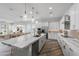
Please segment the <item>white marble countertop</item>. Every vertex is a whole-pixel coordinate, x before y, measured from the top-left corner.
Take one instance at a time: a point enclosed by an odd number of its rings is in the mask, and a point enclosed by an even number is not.
[[[78,50],[79,52],[79,39],[73,38],[69,38],[63,37],[59,34],[58,34],[67,45],[73,50],[78,52],[79,54]]]
[[[2,41],[0,42],[7,45],[16,47],[21,48],[22,48],[26,47],[30,45],[41,38],[41,37],[45,35],[46,34],[41,34],[41,36],[39,37],[35,37],[31,34],[27,34],[29,35],[24,35],[14,38],[8,40]]]

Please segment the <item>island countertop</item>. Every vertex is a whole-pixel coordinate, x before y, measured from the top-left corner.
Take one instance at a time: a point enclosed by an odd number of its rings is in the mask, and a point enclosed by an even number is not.
[[[31,33],[27,33],[19,32],[12,32],[14,33],[4,34],[0,34],[0,39],[8,39],[16,37],[23,35],[29,34]]]
[[[22,48],[26,47],[30,45],[41,38],[41,37],[45,35],[46,34],[41,34],[41,36],[39,37],[35,37],[31,34],[27,34],[29,35],[24,35],[14,38],[9,39],[9,40],[2,41],[1,43],[9,46],[14,46],[15,47]]]

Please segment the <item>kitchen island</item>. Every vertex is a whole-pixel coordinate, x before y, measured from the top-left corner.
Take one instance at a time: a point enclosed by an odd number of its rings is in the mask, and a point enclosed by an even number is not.
[[[12,47],[2,44],[2,41],[9,40],[12,38],[19,37],[19,36],[29,34],[27,33],[16,32],[16,33],[4,34],[0,34],[0,56],[6,56],[11,55],[11,53]]]
[[[46,35],[45,34],[42,34],[38,37],[34,37],[33,34],[28,34],[28,35],[22,35],[18,37],[15,37],[15,38],[11,38],[12,39],[4,40],[4,41],[1,41],[2,44],[6,45],[13,48],[11,49],[12,51],[11,51],[11,55],[17,55],[18,56],[18,55],[23,55],[23,56],[29,55],[30,56],[30,55],[33,55],[34,52],[33,52],[33,49],[32,49],[34,44],[37,44],[35,45],[36,48],[36,45],[39,45],[40,46],[39,42],[40,42],[41,39],[42,39],[43,36],[43,40],[45,38]],[[40,50],[39,51],[40,47],[38,47],[38,53]],[[38,44],[35,43],[36,42],[38,41]],[[45,39],[43,44],[45,43]],[[38,40],[39,40],[39,41]],[[33,43],[34,43],[34,44]],[[43,46],[43,45],[42,45]],[[42,47],[41,47],[42,48]],[[33,53],[32,52],[33,52]]]

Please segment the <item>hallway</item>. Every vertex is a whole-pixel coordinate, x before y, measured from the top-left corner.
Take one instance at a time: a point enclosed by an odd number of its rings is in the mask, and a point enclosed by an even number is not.
[[[55,40],[47,40],[45,44],[40,53],[40,56],[63,56],[63,53],[57,41]]]

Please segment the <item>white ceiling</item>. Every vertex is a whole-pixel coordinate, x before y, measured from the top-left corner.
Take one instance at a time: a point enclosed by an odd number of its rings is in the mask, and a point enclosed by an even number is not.
[[[72,4],[73,3],[26,3],[26,5],[27,17],[30,18],[34,17],[36,20],[41,21],[45,21],[43,22],[48,21],[52,21],[57,20],[57,21],[61,19],[61,18],[68,9]],[[4,21],[3,20],[8,22],[11,21],[15,21],[13,22],[18,21],[23,21],[23,18],[20,16],[23,16],[25,11],[25,4],[23,3],[0,3],[0,21]],[[51,17],[49,13],[50,12],[52,12],[53,15]],[[49,10],[49,6],[50,7],[54,8],[51,10]],[[34,14],[30,14],[30,11],[34,12],[32,13]],[[35,13],[39,12],[38,13],[38,14]],[[32,8],[33,7],[35,8]]]

